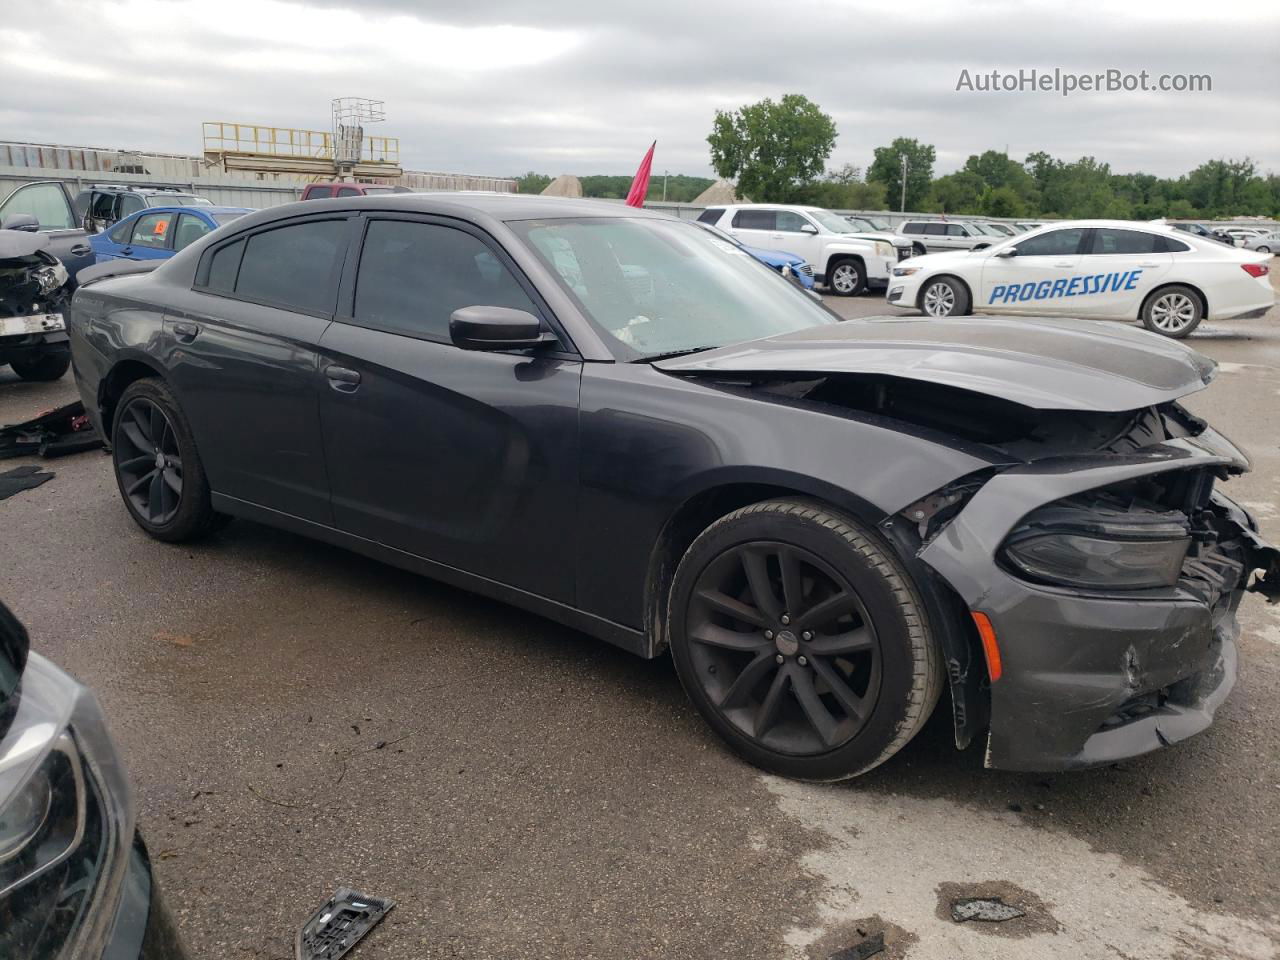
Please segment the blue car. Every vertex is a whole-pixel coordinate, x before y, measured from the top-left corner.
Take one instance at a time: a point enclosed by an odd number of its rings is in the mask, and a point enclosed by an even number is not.
[[[92,236],[89,241],[95,256],[95,264],[118,259],[140,260],[165,259],[221,226],[253,211],[249,208],[202,205],[198,206],[153,207],[144,209],[118,222],[105,232]]]
[[[754,258],[787,276],[792,276],[807,290],[813,289],[815,283],[812,266],[800,256],[784,251],[749,246],[714,226],[703,222],[696,224],[719,238],[740,248]]]

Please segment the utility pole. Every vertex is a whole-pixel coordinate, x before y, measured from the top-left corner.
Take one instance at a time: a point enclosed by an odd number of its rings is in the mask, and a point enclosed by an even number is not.
[[[667,180],[669,176],[669,171],[665,170],[664,171],[663,194],[662,199],[665,204],[667,197]]]
[[[907,177],[909,166],[908,158],[905,152],[901,154],[902,177],[901,178],[901,192],[900,211],[905,213],[905,196]]]

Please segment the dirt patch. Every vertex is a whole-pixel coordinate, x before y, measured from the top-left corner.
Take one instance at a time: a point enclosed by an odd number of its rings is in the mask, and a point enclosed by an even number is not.
[[[938,900],[936,915],[949,923],[956,923],[951,914],[953,901],[970,898],[999,898],[1003,903],[1023,910],[1024,916],[1000,922],[989,922],[977,920],[966,921],[964,926],[983,933],[1010,938],[1024,938],[1040,934],[1057,934],[1062,927],[1053,916],[1047,903],[1035,894],[1006,881],[990,881],[964,884],[945,882],[937,886]]]
[[[906,930],[877,916],[833,924],[821,937],[809,946],[805,955],[808,960],[832,960],[838,958],[858,956],[857,946],[865,941],[883,937],[884,947],[882,951],[868,955],[868,960],[904,960],[909,948],[919,938]]]

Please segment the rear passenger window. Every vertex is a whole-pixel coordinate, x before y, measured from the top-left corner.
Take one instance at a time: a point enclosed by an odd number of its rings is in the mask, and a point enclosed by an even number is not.
[[[400,220],[373,220],[368,224],[356,279],[354,319],[357,323],[393,333],[448,342],[450,316],[455,310],[470,306],[500,306],[541,314],[515,278],[482,241],[467,232],[440,225]]]
[[[901,232],[905,234],[924,234],[924,224],[909,222],[903,224],[901,227]]]
[[[136,220],[131,240],[131,245],[154,249],[161,249],[166,247],[168,243],[169,230],[173,220],[173,214],[169,213],[143,215]]]
[[[174,238],[174,251],[180,251],[208,233],[211,229],[207,223],[198,217],[190,214],[180,214]]]
[[[207,277],[202,285],[212,292],[229,294],[233,292],[245,244],[245,241],[241,240],[216,250],[209,261]]]
[[[1132,230],[1105,228],[1095,230],[1091,253],[1095,255],[1124,255],[1145,254],[1160,252],[1162,238],[1155,234]]]
[[[732,223],[733,227],[741,229],[776,230],[777,216],[776,211],[770,210],[740,210],[735,213]]]
[[[701,213],[697,219],[700,222],[716,225],[723,214],[723,208],[708,208]]]
[[[1184,243],[1171,237],[1160,237],[1160,246],[1157,252],[1178,253],[1190,251],[1190,247]]]
[[[333,310],[347,227],[345,218],[307,221],[258,233],[249,237],[234,290],[237,296],[299,311],[325,314]]]
[[[360,195],[361,191],[358,188],[345,186],[337,188],[336,196],[341,197],[356,196]]]
[[[935,236],[941,236],[947,234],[947,224],[940,223],[929,223],[923,225],[924,229],[923,231],[926,235]]]

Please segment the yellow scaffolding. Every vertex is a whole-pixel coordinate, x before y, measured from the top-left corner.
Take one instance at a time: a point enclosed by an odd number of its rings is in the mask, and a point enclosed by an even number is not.
[[[203,123],[204,156],[208,159],[223,159],[230,156],[332,161],[334,157],[334,137],[331,132],[250,124],[212,121]],[[364,136],[361,141],[360,163],[399,165],[399,139],[394,137]]]

